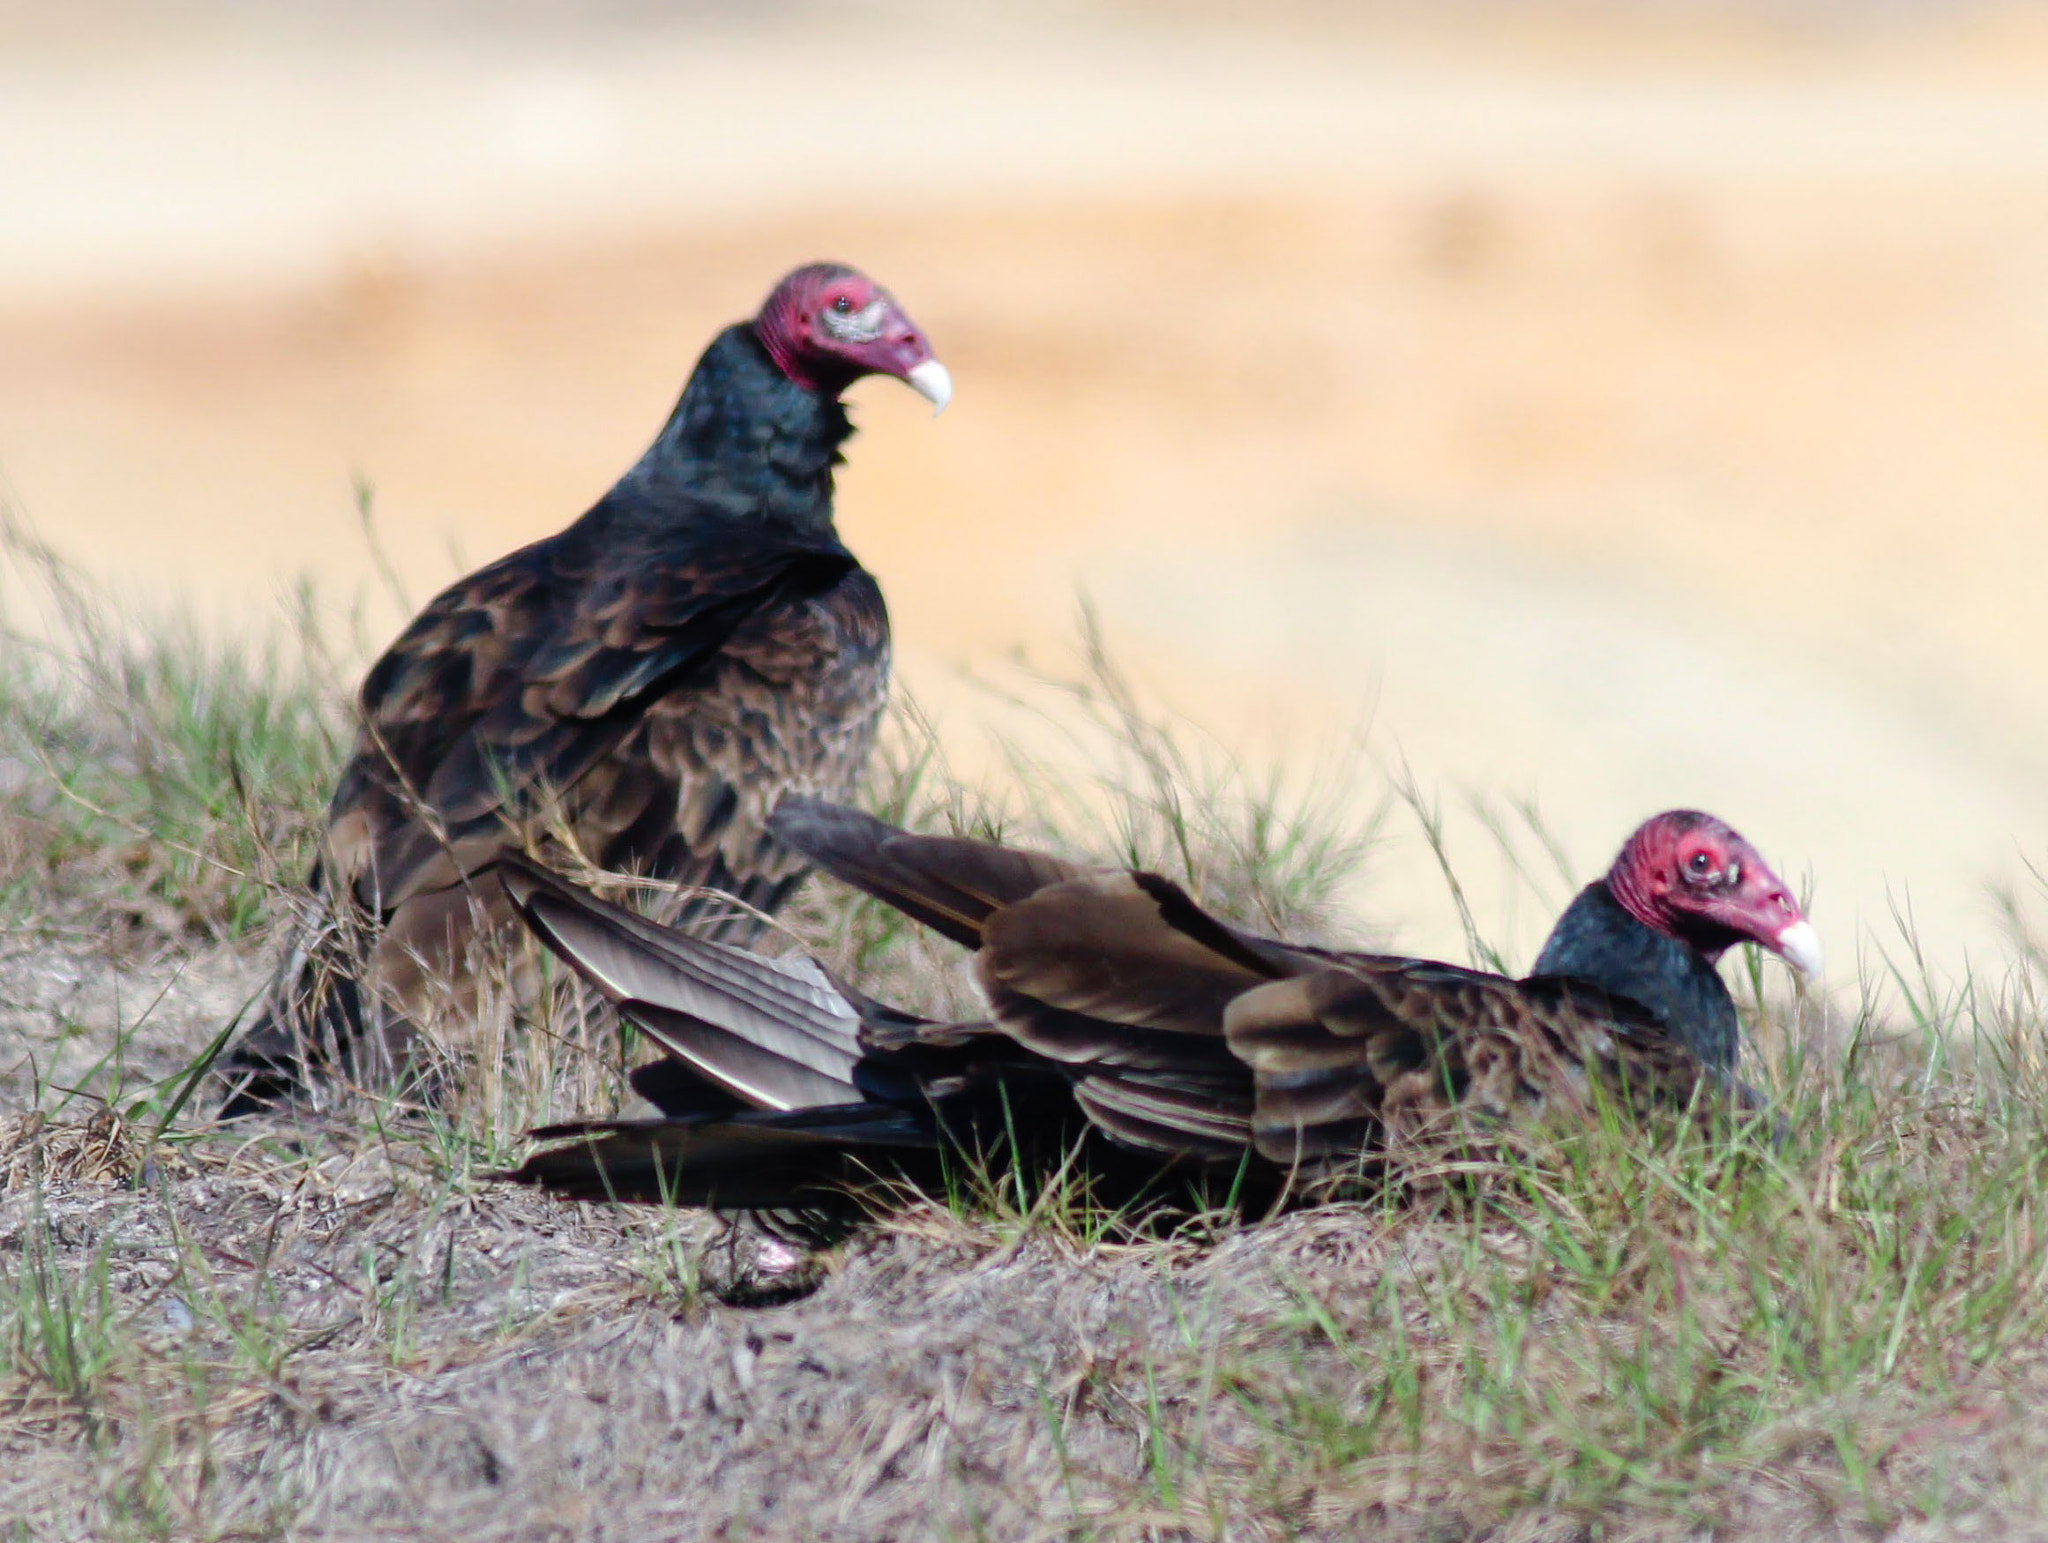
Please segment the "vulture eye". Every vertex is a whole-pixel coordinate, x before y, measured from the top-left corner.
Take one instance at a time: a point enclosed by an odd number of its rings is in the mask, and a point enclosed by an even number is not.
[[[1694,853],[1687,863],[1690,874],[1696,877],[1705,877],[1711,870],[1713,865],[1712,856],[1706,851],[1702,850]]]
[[[833,311],[841,315],[850,314],[854,309],[853,303],[848,296],[842,294],[834,299],[831,307]]]

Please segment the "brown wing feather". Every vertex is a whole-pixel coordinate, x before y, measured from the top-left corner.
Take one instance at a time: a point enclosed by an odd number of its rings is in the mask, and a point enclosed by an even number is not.
[[[1100,870],[1062,881],[995,911],[984,926],[976,970],[997,1025],[1026,1048],[1064,1064],[1089,1068],[1074,1090],[1082,1109],[1105,1131],[1129,1145],[1213,1159],[1234,1158],[1250,1144],[1254,1093],[1249,1071],[1224,1040],[1225,1015],[1233,999],[1279,976],[1313,967],[1312,957],[1232,930],[1203,912],[1180,887],[1155,874]]]
[[[1207,1078],[1185,1073],[1169,1076],[1128,1073],[1094,1074],[1077,1081],[1074,1096],[1087,1116],[1108,1135],[1129,1146],[1216,1162],[1240,1160],[1252,1142],[1253,1093],[1243,1074]]]
[[[1318,956],[1237,932],[1205,914],[1181,888],[1156,875],[1075,865],[1037,854],[961,838],[913,837],[860,812],[811,800],[791,800],[770,823],[776,834],[816,864],[978,952],[976,969],[998,1029],[1023,1048],[1066,1066],[1087,1069],[1074,1083],[1080,1107],[1105,1131],[1129,1145],[1212,1158],[1240,1156],[1250,1141],[1253,1088],[1248,1070],[1223,1040],[1224,1011],[1235,996],[1280,974],[1313,968]]]
[[[763,910],[773,910],[808,870],[809,864],[768,832],[769,816],[788,796],[850,797],[859,787],[886,700],[888,645],[882,597],[867,574],[858,571],[825,597],[753,618],[728,641],[703,692],[673,694],[656,703],[643,726],[646,766],[677,793],[666,811],[668,828],[651,854],[638,847],[653,823],[627,828],[605,853],[606,866],[645,866],[680,881],[728,891]]]
[[[1158,875],[1100,870],[1046,888],[995,913],[985,925],[977,969],[986,989],[1034,999],[1070,1013],[1165,1034],[1221,1038],[1224,1005],[1239,992],[1301,965],[1285,951],[1269,944],[1261,954],[1202,912],[1182,890]]]
[[[781,1109],[858,1101],[853,1071],[864,1054],[859,1008],[820,965],[802,955],[780,960],[664,927],[575,886],[520,854],[506,853],[495,874],[526,926],[669,1054],[753,1107]]]
[[[1022,901],[1046,887],[1096,870],[1038,853],[965,838],[911,835],[855,809],[814,798],[786,798],[768,824],[775,837],[811,863],[964,946],[979,948],[984,924],[1001,907]]]
[[[1586,988],[1524,983],[1447,966],[1363,959],[1250,990],[1231,1004],[1225,1017],[1229,1046],[1252,1068],[1257,1092],[1253,1131],[1259,1153],[1282,1164],[1353,1155],[1362,1149],[1411,1141],[1459,1116],[1497,1122],[1537,1119],[1557,1109],[1584,1107],[1596,1076],[1635,1102],[1690,1098],[1702,1071],[1683,1046],[1625,1005]]]
[[[388,913],[414,893],[445,887],[516,825],[558,803],[572,830],[589,810],[597,857],[624,831],[651,837],[649,809],[672,811],[702,769],[717,781],[717,762],[694,762],[671,734],[658,755],[647,731],[649,714],[761,722],[763,701],[804,671],[827,672],[842,658],[853,666],[838,693],[853,698],[855,749],[870,741],[886,674],[885,619],[874,583],[840,554],[798,548],[595,580],[571,558],[555,564],[531,548],[441,596],[370,674],[361,704],[364,729],[331,811],[330,873],[351,882],[364,902]],[[804,719],[786,706],[742,751],[758,752],[748,769],[774,774],[816,757],[812,744],[771,742]],[[786,668],[773,676],[756,668],[757,656],[779,654]]]
[[[333,826],[354,848],[334,847],[333,871],[353,881],[361,900],[391,914],[414,895],[447,888],[505,844],[521,825],[558,814],[593,859],[687,882],[749,884],[771,902],[800,869],[779,851],[762,867],[766,808],[793,786],[851,790],[871,742],[887,688],[886,616],[873,581],[841,555],[796,549],[685,569],[653,569],[567,601],[571,615],[535,587],[502,580],[493,570],[436,603],[365,684],[363,740],[334,803]],[[570,566],[557,579],[572,588],[587,577]],[[735,788],[746,788],[754,807],[738,810]],[[472,657],[474,669],[455,669],[450,654]],[[444,689],[460,686],[482,697],[449,697]]]

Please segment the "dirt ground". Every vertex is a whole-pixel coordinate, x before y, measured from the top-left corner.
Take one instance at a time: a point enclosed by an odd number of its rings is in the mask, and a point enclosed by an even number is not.
[[[1884,28],[1699,21],[1622,29],[1466,12],[1459,27],[1334,22],[1313,11],[1254,35],[1209,15],[871,10],[497,28],[415,27],[394,15],[340,29],[314,7],[304,25],[11,25],[0,111],[0,467],[14,503],[62,546],[152,605],[265,626],[289,577],[310,571],[338,613],[359,599],[372,645],[397,619],[356,527],[351,479],[373,486],[378,529],[414,602],[459,568],[565,523],[639,450],[704,339],[795,259],[833,252],[881,274],[938,340],[960,389],[944,421],[885,383],[860,387],[842,528],[888,589],[908,685],[944,711],[968,761],[978,736],[956,674],[1067,647],[1078,593],[1092,597],[1134,673],[1255,757],[1304,757],[1370,723],[1372,748],[1445,797],[1533,798],[1583,873],[1649,808],[1698,803],[1736,820],[1785,870],[1810,876],[1838,959],[1896,949],[1893,910],[1909,906],[1928,956],[1949,968],[1999,946],[1987,887],[2048,849],[2048,614],[2037,597],[2048,541],[2048,32],[2029,11],[1892,13]],[[1418,842],[1399,834],[1357,906],[1415,948],[1455,948],[1458,928]],[[1474,889],[1496,932],[1529,946],[1541,919],[1508,913],[1481,876]]]

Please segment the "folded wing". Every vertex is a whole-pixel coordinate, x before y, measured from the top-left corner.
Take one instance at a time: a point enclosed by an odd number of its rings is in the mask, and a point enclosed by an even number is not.
[[[1497,1122],[1537,1120],[1560,1108],[1585,1106],[1596,1078],[1630,1102],[1689,1099],[1702,1073],[1698,1062],[1682,1045],[1631,1005],[1575,983],[1522,982],[1442,964],[1359,958],[1245,992],[1225,1015],[1228,1044],[1252,1071],[1255,1084],[1254,1141],[1262,1157],[1290,1166],[1348,1159],[1367,1149],[1411,1141],[1461,1118]]]

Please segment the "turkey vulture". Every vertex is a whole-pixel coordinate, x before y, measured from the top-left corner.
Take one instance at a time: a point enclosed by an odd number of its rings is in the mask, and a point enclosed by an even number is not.
[[[943,409],[952,385],[925,338],[889,294],[852,267],[815,263],[785,276],[752,320],[726,328],[707,348],[653,445],[576,523],[462,579],[433,600],[367,674],[359,699],[359,737],[335,793],[310,881],[311,902],[257,1018],[224,1063],[233,1085],[223,1115],[243,1114],[301,1090],[309,1066],[338,1064],[360,1076],[391,1069],[431,979],[465,983],[481,951],[511,919],[500,885],[480,878],[504,852],[564,829],[593,862],[731,894],[762,913],[780,906],[808,870],[799,855],[766,837],[766,816],[789,791],[846,797],[858,787],[886,699],[890,636],[882,594],[833,529],[833,472],[851,428],[840,393],[866,374],[897,376]]]
[[[1738,1017],[1714,962],[1733,943],[1754,940],[1810,975],[1821,968],[1817,936],[1787,889],[1741,836],[1710,815],[1661,813],[1634,832],[1607,874],[1575,897],[1525,980],[1422,960],[1294,946],[1239,930],[1204,913],[1181,887],[1156,874],[1087,866],[968,839],[909,835],[846,807],[793,798],[769,822],[775,834],[818,866],[970,949],[988,1020],[948,1024],[896,1011],[862,995],[808,957],[775,958],[675,933],[593,897],[529,862],[507,862],[500,876],[525,923],[668,1054],[634,1078],[667,1118],[558,1125],[535,1135],[575,1140],[538,1152],[510,1177],[575,1197],[658,1198],[730,1208],[804,1206],[872,1167],[931,1172],[943,1146],[1065,1115],[1150,1163],[1257,1171],[1277,1190],[1293,1176],[1353,1169],[1361,1157],[1412,1141],[1462,1115],[1486,1124],[1587,1107],[1595,1078],[1631,1103],[1688,1101],[1702,1088],[1757,1102],[1735,1079]]]

